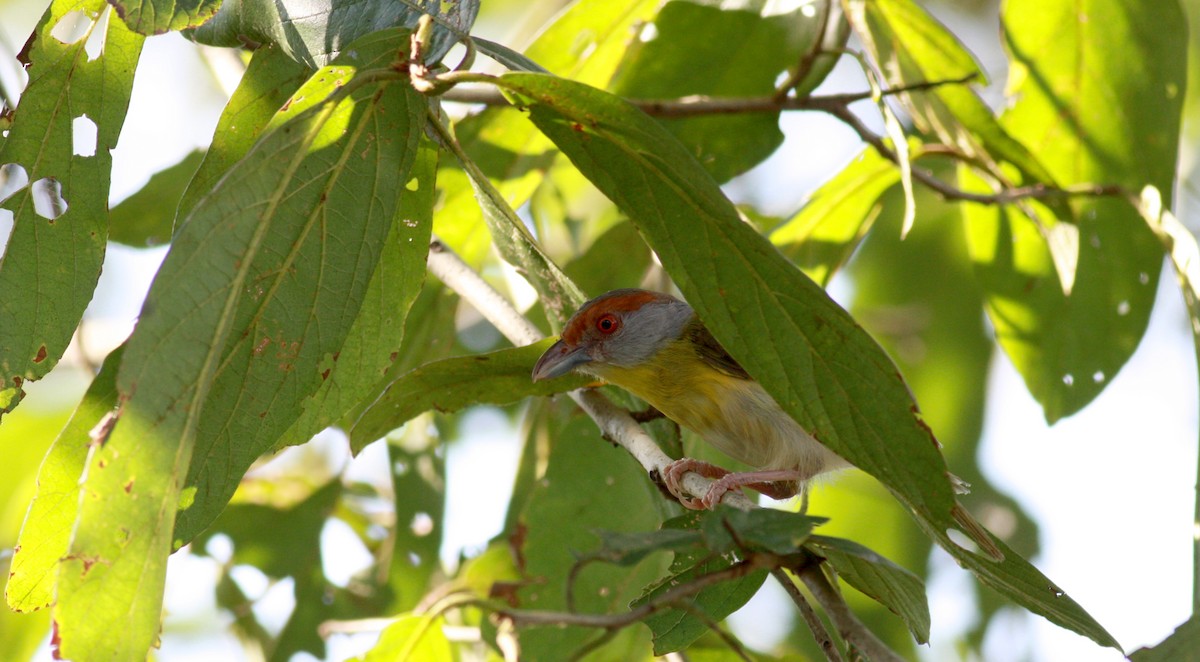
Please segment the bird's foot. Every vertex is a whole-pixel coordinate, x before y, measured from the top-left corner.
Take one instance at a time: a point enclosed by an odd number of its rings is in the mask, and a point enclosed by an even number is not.
[[[774,499],[785,499],[798,494],[801,474],[794,470],[768,470],[766,471],[742,472],[735,473],[727,472],[711,485],[708,492],[702,500],[706,508],[713,508],[727,491],[743,487],[747,487]]]
[[[667,465],[662,472],[663,481],[669,491],[687,508],[695,510],[714,508],[728,491],[748,487],[775,499],[784,499],[798,494],[801,476],[796,470],[776,470],[735,473],[709,463],[689,458],[683,458]],[[693,472],[714,480],[704,495],[699,498],[693,497],[680,483],[687,472]]]
[[[714,490],[710,488],[703,498],[696,498],[683,488],[681,481],[686,473],[693,472],[709,478],[718,480],[731,473],[729,471],[706,462],[689,458],[682,458],[667,465],[661,472],[664,483],[670,493],[675,496],[684,507],[694,510],[700,510],[713,507],[705,503]],[[720,492],[711,503],[716,504],[727,489]]]

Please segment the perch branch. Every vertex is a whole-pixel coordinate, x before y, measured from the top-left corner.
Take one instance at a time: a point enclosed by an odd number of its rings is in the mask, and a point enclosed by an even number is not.
[[[507,338],[516,345],[526,345],[542,339],[541,332],[452,251],[438,241],[433,241],[430,247],[428,262],[430,272],[472,305]],[[579,389],[568,394],[596,423],[604,437],[619,445],[632,455],[648,473],[660,472],[672,461],[626,411],[614,405],[601,393],[592,389]],[[713,481],[690,471],[681,482],[690,494],[705,494]],[[721,502],[747,511],[754,504],[740,490],[725,493]]]

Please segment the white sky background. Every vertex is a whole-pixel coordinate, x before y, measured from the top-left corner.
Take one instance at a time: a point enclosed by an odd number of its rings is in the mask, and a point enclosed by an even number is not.
[[[1158,642],[1190,613],[1192,510],[1197,461],[1197,378],[1182,300],[1168,271],[1147,335],[1132,360],[1114,379],[1102,396],[1083,412],[1049,429],[1008,360],[999,353],[989,383],[988,411],[982,455],[983,469],[998,487],[1010,491],[1041,524],[1043,555],[1033,561],[1106,627],[1129,651]],[[176,162],[194,148],[207,145],[225,99],[191,46],[176,34],[147,39],[126,124],[114,160],[114,203],[140,187],[152,173]],[[501,528],[502,508],[485,512],[467,506],[468,502],[505,504],[511,478],[494,467],[516,461],[517,436],[483,411],[465,428],[479,432],[449,447],[450,494],[444,558],[455,558],[461,549],[477,549]],[[782,122],[790,141],[771,160],[727,188],[735,199],[763,203],[771,212],[788,208],[860,149],[851,131],[820,114],[791,114]],[[131,327],[163,250],[139,251],[112,245],[89,317],[115,345]],[[1018,643],[1026,630],[994,629],[985,643],[987,660],[1121,660],[1121,655],[1034,617],[1035,641]],[[166,604],[177,627],[223,628],[229,618],[215,613],[211,597],[212,563],[183,557],[172,559]],[[926,657],[940,660],[958,657],[950,643],[965,621],[959,611],[962,570],[940,571],[930,585],[934,641]],[[240,649],[227,634],[216,640],[211,629],[184,635],[170,626],[158,659],[167,661],[240,658]],[[761,627],[779,619],[764,611],[780,605],[777,591],[754,600],[732,623],[753,641],[772,635]],[[32,28],[43,2],[23,2],[33,13],[12,21],[14,3],[5,3],[2,31],[17,48]],[[967,40],[995,81],[1003,82],[1003,62],[989,34]],[[340,659],[372,644],[373,636],[331,640],[330,659]],[[270,589],[263,612],[283,613],[290,600],[288,584]],[[61,388],[32,388],[24,408],[62,399]],[[356,473],[380,470],[377,454],[369,452],[353,466]],[[247,590],[267,592],[267,587],[250,573],[239,579]],[[330,532],[326,544],[353,556],[357,551]],[[827,91],[842,91],[857,83],[851,76],[828,82]],[[954,31],[964,30],[964,22],[939,11]],[[330,459],[340,463],[336,442],[330,442]],[[1014,609],[1013,624],[1030,617]],[[948,566],[944,555],[935,567]]]

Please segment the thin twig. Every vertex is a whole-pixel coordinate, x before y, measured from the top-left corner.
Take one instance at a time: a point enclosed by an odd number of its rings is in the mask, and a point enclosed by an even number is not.
[[[900,158],[879,134],[875,133],[848,107],[854,103],[875,98],[874,92],[853,93],[799,97],[773,97],[716,98],[699,95],[667,100],[643,99],[627,99],[631,103],[653,117],[685,117],[706,115],[761,113],[801,110],[824,112],[842,121],[886,159],[898,164]],[[1129,192],[1120,186],[1088,183],[1062,187],[1038,184],[1004,189],[994,193],[979,193],[963,190],[945,182],[926,169],[912,166],[912,177],[948,200],[972,202],[987,205],[1016,204],[1025,199],[1045,199],[1075,196],[1100,197],[1127,197]],[[498,106],[509,105],[509,100],[494,89],[454,87],[443,95],[444,100]],[[878,94],[882,97],[933,89],[941,86],[966,83],[975,78],[973,74],[963,78],[919,83],[880,90]]]
[[[875,96],[870,92],[836,94],[778,98],[774,96],[754,97],[714,97],[696,95],[673,99],[626,99],[647,114],[658,117],[687,117],[691,116],[754,113],[771,113],[796,110],[810,110],[827,111],[831,108],[847,106],[860,101],[869,100]],[[495,106],[511,106],[509,99],[493,88],[467,88],[457,86],[443,93],[440,97],[447,101]],[[942,86],[967,83],[974,79],[975,73],[964,77],[939,81],[931,81],[881,90],[882,96],[930,90]],[[469,82],[486,82],[486,78],[481,80]]]
[[[527,345],[542,339],[541,332],[452,251],[435,240],[430,246],[428,265],[431,272],[466,301],[472,305],[507,338],[516,345]],[[596,423],[604,437],[619,445],[632,455],[648,473],[661,472],[672,461],[630,415],[628,411],[614,405],[600,392],[590,389],[580,389],[568,394]],[[688,472],[681,481],[685,490],[694,495],[704,495],[713,481],[693,472]],[[722,503],[746,510],[753,508],[753,503],[741,491],[729,491],[722,497]]]
[[[774,568],[770,572],[793,600],[814,637],[815,641],[826,657],[829,662],[843,662],[842,656],[826,627],[799,588],[782,568]]]
[[[819,38],[815,39],[811,47],[805,51],[797,65],[795,70],[790,73],[786,81],[778,87],[774,96],[777,100],[787,98],[789,93],[807,78],[816,62],[817,58],[826,53],[825,42],[828,36],[828,32],[831,15],[834,10],[833,2],[826,2],[823,7],[820,27],[817,31]]]
[[[496,612],[498,617],[510,620],[515,624],[526,625],[569,625],[599,628],[620,628],[642,620],[654,613],[676,606],[679,601],[696,594],[706,588],[733,579],[737,579],[775,560],[768,555],[752,555],[746,559],[720,570],[698,576],[663,593],[638,607],[627,612],[615,614],[590,614],[537,610],[500,610]]]
[[[809,590],[833,623],[847,645],[873,662],[904,662],[902,658],[885,644],[855,616],[836,587],[832,585],[826,576],[821,563],[810,563],[797,569],[797,575]]]

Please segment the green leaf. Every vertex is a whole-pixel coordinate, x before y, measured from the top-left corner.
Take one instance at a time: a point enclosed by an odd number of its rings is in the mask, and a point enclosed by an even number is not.
[[[446,359],[428,363],[402,376],[390,385],[380,398],[367,408],[350,431],[354,445],[364,445],[387,434],[422,412],[433,410],[444,413],[453,412],[475,404],[510,404],[529,396],[545,396],[581,388],[594,381],[585,376],[574,374],[551,380],[534,383],[530,378],[533,366],[542,353],[552,344],[553,339],[546,339],[538,343],[484,354]]]
[[[820,517],[811,517],[792,512],[765,508],[746,511],[730,507],[722,507],[701,517],[700,525],[708,550],[724,553],[734,551],[762,551],[779,555],[797,554],[814,527],[826,521]]]
[[[13,115],[7,138],[0,145],[0,165],[13,174],[19,166],[29,184],[0,203],[13,213],[13,226],[0,261],[0,292],[21,294],[0,297],[0,416],[16,406],[23,394],[23,383],[41,378],[58,362],[93,295],[105,253],[111,156],[123,123],[143,38],[129,31],[120,20],[99,21],[106,7],[102,0],[56,0],[44,14],[20,58],[27,63],[30,80]],[[79,12],[92,22],[87,34],[72,44],[65,44],[50,33],[71,12]],[[91,61],[84,48],[98,22],[106,25],[103,56]],[[73,138],[76,123],[83,127],[89,121],[95,126],[95,146],[82,142],[77,156]],[[34,190],[59,188],[60,196],[40,194],[35,202]]]
[[[983,73],[974,58],[953,34],[912,0],[850,0],[846,13],[849,20],[889,84],[899,87],[932,82],[956,80],[977,75],[981,84]],[[964,83],[938,86],[932,90],[898,95],[920,131],[934,135],[947,144],[955,147],[996,177],[1000,174],[995,164],[1005,160],[1016,166],[1030,183],[1054,184],[1051,174],[1040,164],[1027,147],[1008,134],[977,94]]]
[[[538,293],[541,302],[551,314],[551,323],[557,329],[587,298],[579,289],[543,251],[521,219],[507,201],[502,193],[449,133],[446,127],[436,124],[439,128],[442,144],[455,155],[467,176],[483,213],[483,217],[495,247],[502,258],[518,270]]]
[[[651,264],[651,253],[638,234],[635,225],[623,220],[599,236],[585,252],[564,266],[564,270],[585,292],[604,292],[626,286],[630,283],[638,282]]]
[[[715,511],[688,513],[664,523],[662,529],[652,534],[617,538],[614,545],[606,536],[605,551],[614,551],[638,558],[646,553],[659,549],[670,549],[676,552],[671,575],[652,586],[630,606],[635,608],[659,598],[666,592],[706,574],[728,568],[748,551],[761,551],[782,555],[798,554],[814,527],[826,520],[773,509],[756,509],[748,512],[722,506]],[[684,601],[688,607],[666,609],[648,616],[644,621],[654,634],[654,653],[659,655],[685,648],[707,631],[713,622],[718,622],[745,604],[765,581],[766,571],[760,570],[705,588]],[[696,545],[696,534],[703,536],[703,545]]]
[[[437,150],[430,141],[422,139],[420,143],[409,181],[402,186],[397,214],[366,293],[363,304],[328,376],[324,378],[320,390],[304,402],[304,414],[274,444],[275,448],[303,443],[321,430],[338,422],[363,400],[373,394],[380,379],[386,375],[402,347],[407,316],[422,287],[432,224],[432,213],[436,192]]]
[[[525,51],[525,57],[560,75],[594,85],[606,85],[618,66],[627,47],[628,36],[636,25],[653,17],[662,0],[580,0],[572,4],[547,27]],[[455,124],[455,133],[463,148],[494,184],[510,207],[520,209],[542,182],[542,173],[553,164],[557,153],[552,144],[511,108],[492,107]],[[491,239],[484,227],[472,186],[460,168],[444,167],[439,173],[439,187],[444,191],[436,219],[435,233],[469,264],[479,267],[491,251]]]
[[[424,56],[427,63],[437,62],[471,29],[479,8],[479,0],[402,0],[398,2],[376,2],[364,0],[241,0],[222,3],[212,19],[187,34],[190,38],[202,44],[227,47],[242,47],[248,42],[276,45],[293,60],[313,69],[326,65],[342,52],[344,46],[372,32],[395,27],[415,28],[421,16],[427,14],[436,17],[430,46]],[[397,60],[404,61],[409,55],[408,43],[397,49]]]
[[[187,155],[178,163],[154,174],[143,187],[111,209],[109,219],[110,225],[109,240],[137,248],[151,247],[170,242],[172,234],[177,207],[182,196],[205,157],[205,152],[197,150]]]
[[[431,425],[411,425],[399,437],[386,441],[395,513],[395,523],[391,528],[391,553],[387,568],[387,585],[392,589],[393,597],[388,607],[389,612],[407,611],[415,609],[430,588],[430,580],[442,569],[439,552],[445,533],[445,497],[446,471],[440,438],[429,433]]]
[[[581,561],[599,560],[620,565],[633,565],[650,554],[659,551],[676,551],[696,546],[703,540],[699,531],[684,529],[664,528],[654,531],[627,533],[608,531],[599,531],[595,534],[600,538],[601,548],[582,556]]]
[[[544,472],[521,509],[518,532],[512,536],[512,552],[524,562],[525,577],[529,580],[515,593],[520,605],[542,610],[563,610],[566,603],[566,582],[577,559],[571,551],[596,548],[596,529],[630,532],[656,529],[661,522],[657,505],[664,500],[637,463],[601,440],[593,421],[580,415],[572,402],[546,403],[554,412],[533,435],[552,440]],[[662,576],[667,562],[663,555],[650,556],[632,568],[591,563],[574,578],[575,609],[582,613],[621,613],[644,586]],[[561,660],[598,634],[588,627],[527,627],[517,632],[523,660]],[[604,659],[625,660],[645,655],[646,633],[630,627],[604,646]]]
[[[891,611],[902,618],[919,645],[929,641],[930,617],[924,584],[919,577],[858,543],[844,539],[813,535],[808,540],[808,548],[826,559],[841,578],[856,589],[887,607]]]
[[[213,189],[222,175],[249,151],[275,114],[309,76],[312,70],[288,58],[279,47],[267,45],[255,51],[237,87],[219,118],[215,132],[204,159],[178,205],[178,217],[183,218],[194,208],[201,198]]]
[[[639,27],[654,18],[664,0],[576,0],[547,27],[525,51],[525,55],[549,71],[563,77],[598,86],[606,85],[620,66],[629,44],[630,35]]]
[[[1012,90],[1018,101],[1002,116],[1007,131],[1035,151],[1060,184],[1118,184],[1135,193],[1150,184],[1163,192],[1168,208],[1174,179],[1186,67],[1186,29],[1178,3],[1167,2],[1135,7],[1113,0],[1044,3],[1022,0],[1005,3],[1003,16],[1012,64]],[[998,339],[1051,423],[1086,406],[1109,384],[1140,342],[1154,303],[1163,252],[1159,242],[1124,199],[1073,196],[1068,202],[1077,222],[1078,248],[1074,284],[1068,296],[1060,285],[1050,249],[1038,225],[1011,209],[965,205],[968,246],[987,296],[987,308]],[[1036,206],[1046,227],[1054,222],[1049,210]]]
[[[123,21],[134,31],[140,34],[149,36],[198,26],[212,18],[222,4],[222,0],[186,0],[180,3],[173,0],[113,0],[112,4]]]
[[[513,50],[506,46],[480,37],[471,37],[477,50],[513,71],[521,71],[546,73],[545,69],[525,55]]]
[[[76,530],[59,572],[58,600],[54,612],[64,658],[92,656],[102,651],[113,659],[143,659],[159,633],[166,556],[182,542],[173,533],[179,503],[219,511],[225,502],[209,496],[225,486],[200,485],[200,501],[182,490],[197,439],[206,442],[195,455],[203,460],[220,432],[242,439],[268,438],[267,446],[297,418],[302,397],[315,391],[354,319],[395,214],[392,181],[405,178],[414,153],[421,102],[407,84],[376,80],[362,85],[353,80],[329,98],[269,132],[195,208],[183,222],[150,291],[118,372],[119,417],[109,436],[88,463]],[[386,66],[407,34],[387,31],[357,43],[355,65]],[[261,450],[236,447],[244,455],[223,459],[248,464]]]
[[[1200,616],[1193,615],[1190,619],[1175,629],[1173,633],[1163,641],[1150,648],[1142,648],[1132,653],[1129,657],[1132,662],[1195,662],[1200,659]]]
[[[653,632],[653,650],[655,655],[664,655],[687,647],[710,629],[710,623],[717,623],[747,603],[761,587],[768,574],[766,570],[757,570],[746,575],[704,589],[684,601],[687,609],[667,609],[650,615],[642,621]],[[630,605],[635,608],[654,599],[670,589],[694,580],[703,575],[722,570],[732,564],[723,557],[719,557],[698,564],[682,572],[669,576],[653,587],[641,598]],[[699,617],[696,612],[705,615],[707,621]]]
[[[259,503],[243,502],[230,504],[205,532],[195,540],[197,549],[203,549],[214,536],[224,535],[229,537],[233,545],[232,565],[250,565],[272,578],[294,577],[301,580],[319,565],[320,551],[319,536],[343,489],[340,479],[334,479],[317,488],[294,504],[286,507]]]
[[[882,482],[909,508],[927,534],[985,582],[1027,608],[1103,644],[1117,646],[1111,636],[1082,609],[1028,563],[994,540],[956,503],[944,461],[907,388],[890,359],[854,320],[752,228],[745,224],[705,171],[670,134],[623,100],[576,83],[536,74],[505,74],[497,82],[529,107],[531,120],[559,146],[572,162],[633,220],[691,304],[726,350],[762,384],[781,406],[822,443]],[[1004,560],[987,559],[952,542],[947,531],[963,530],[986,550],[994,543]]]
[[[421,285],[428,242],[434,154],[428,147],[418,151],[425,101],[402,82],[370,87],[360,98],[367,103],[358,125],[343,126],[335,115],[316,137],[311,154],[331,170],[326,180],[314,162],[312,173],[326,190],[310,185],[311,197],[288,198],[278,214],[307,219],[294,238],[277,237],[290,254],[281,265],[306,265],[318,294],[307,292],[293,300],[285,299],[287,278],[264,308],[259,292],[271,292],[271,272],[267,270],[239,303],[235,326],[244,332],[226,340],[211,396],[206,400],[196,433],[196,458],[189,467],[186,485],[197,487],[194,505],[180,513],[175,536],[185,542],[205,528],[231,497],[243,474],[260,455],[279,445],[301,443],[339,418],[382,377],[397,345],[407,310]],[[296,93],[296,100],[270,122],[275,131],[288,131],[287,126],[342,86],[354,84],[354,71],[389,65],[391,52],[407,33],[392,31],[362,40],[354,51],[318,73]],[[240,187],[218,188],[205,199],[215,205],[235,205],[245,193]],[[342,130],[348,138],[332,151],[319,144],[339,135]],[[251,153],[233,169],[263,167]],[[343,229],[347,216],[363,216],[363,221]],[[297,310],[321,311],[311,317],[297,315]],[[409,175],[420,152],[421,168]],[[353,229],[366,235],[345,234]],[[309,372],[296,374],[306,364]],[[299,177],[292,186],[303,187]]]
[[[964,388],[964,384],[986,384],[992,363],[994,342],[981,311],[984,304],[965,249],[964,230],[959,204],[937,200],[937,194],[927,189],[918,189],[922,222],[901,241],[900,192],[894,188],[880,201],[884,208],[871,233],[849,266],[846,274],[855,285],[851,312],[893,357],[921,406],[923,415],[944,446],[943,451],[953,472],[971,484],[971,493],[959,498],[972,512],[1007,513],[1012,518],[1003,540],[1027,559],[1038,553],[1038,526],[1011,497],[996,489],[980,471],[977,460],[984,419],[986,388]],[[830,515],[838,536],[870,542],[870,546],[906,568],[925,568],[929,551],[926,538],[901,522],[904,514],[863,502],[863,486],[841,479],[834,485],[822,487],[810,505],[810,511]],[[971,646],[979,648],[992,617],[1010,603],[992,591],[972,591],[980,615],[964,637]],[[877,633],[896,632],[892,637],[903,636],[893,618],[882,613],[875,623],[867,622]],[[946,160],[934,161],[932,171],[940,178],[952,174],[954,165]],[[859,617],[870,618],[859,608]]]
[[[401,377],[421,365],[448,356],[454,347],[455,329],[454,320],[458,298],[436,279],[427,279],[409,311],[400,347],[385,376],[373,386],[367,396],[358,402],[337,425],[344,430],[350,431],[366,409],[373,405],[387,388]],[[351,450],[356,455],[370,443],[376,441],[379,437],[367,438],[361,435],[351,435]]]
[[[324,640],[317,634],[317,626],[332,616],[331,605],[324,599],[331,587],[326,581],[322,572],[321,533],[343,491],[341,480],[334,478],[289,508],[255,503],[236,503],[229,506],[197,542],[197,548],[201,550],[214,535],[226,535],[233,542],[233,553],[230,564],[254,567],[273,579],[293,578],[296,605],[282,631],[268,652],[271,660],[288,660],[296,652],[305,651],[321,657],[325,654]]]
[[[868,147],[849,165],[818,189],[800,211],[770,234],[770,240],[807,275],[823,287],[827,286],[835,273],[844,265],[870,229],[880,209],[879,198],[900,180],[900,172],[896,165],[882,156],[873,148]]]
[[[427,615],[405,614],[383,630],[376,645],[364,655],[352,658],[352,662],[389,662],[395,660],[419,660],[433,662],[451,662],[457,659],[449,641],[442,629],[442,618],[438,615]]]
[[[679,98],[691,95],[719,97],[764,97],[774,93],[777,78],[795,65],[823,39],[824,12],[815,8],[828,6],[828,0],[793,5],[791,11],[781,12],[777,3],[760,0],[735,4],[737,8],[727,8],[727,4],[702,0],[674,0],[665,4],[653,21],[656,35],[651,39],[634,40],[610,89],[621,96],[636,98]],[[718,181],[725,181],[766,159],[783,141],[778,112],[702,116],[661,120],[665,127],[678,137]]]
[[[45,608],[54,604],[57,564],[66,555],[79,504],[80,481],[93,441],[92,432],[117,406],[116,373],[123,349],[119,347],[109,355],[64,429],[58,435],[38,470],[36,495],[30,505],[14,553],[6,590],[8,605],[16,612],[27,612]]]
[[[707,587],[682,600],[684,607],[663,609],[646,617],[642,622],[652,631],[655,656],[685,648],[709,630],[711,623],[719,622],[745,604],[759,590],[767,575],[766,570],[757,570],[742,576]],[[630,608],[636,608],[658,599],[665,593],[709,573],[725,570],[739,560],[732,554],[720,554],[703,547],[694,547],[676,552],[671,565],[671,573],[645,589],[641,596],[630,603]],[[706,522],[721,522],[721,515],[712,513],[687,513],[663,523],[663,531],[707,528]],[[706,538],[713,537],[710,531],[704,531]]]

